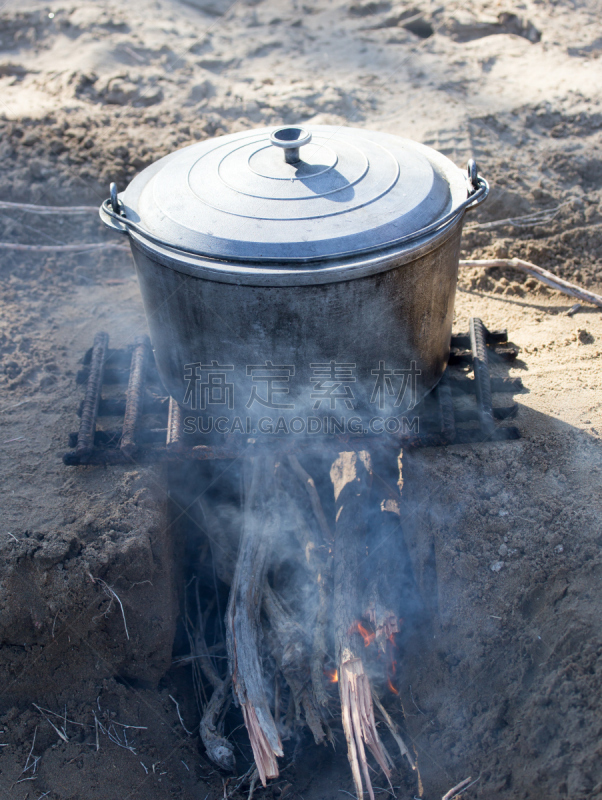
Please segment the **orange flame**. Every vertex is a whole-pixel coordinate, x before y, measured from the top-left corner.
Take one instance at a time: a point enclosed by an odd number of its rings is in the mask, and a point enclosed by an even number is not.
[[[376,634],[367,629],[359,620],[351,627],[350,633],[356,632],[360,634],[364,642],[364,646],[367,647],[374,641]]]
[[[327,679],[330,683],[338,683],[339,678],[337,669],[332,669],[334,670],[325,670],[324,673]]]
[[[387,685],[389,689],[394,695],[398,695],[399,693],[397,689],[394,686],[391,680],[391,678],[388,678],[387,683]]]

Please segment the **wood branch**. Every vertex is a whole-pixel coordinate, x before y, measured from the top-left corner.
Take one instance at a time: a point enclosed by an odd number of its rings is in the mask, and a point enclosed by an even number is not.
[[[384,653],[387,647],[387,640],[393,642],[394,635],[399,632],[400,616],[400,556],[398,544],[401,534],[400,509],[400,499],[387,491],[387,486],[373,487],[373,496],[371,505],[373,517],[370,521],[370,536],[366,546],[367,556],[363,566],[363,571],[366,576],[363,609],[362,616],[369,620],[374,631],[376,645]]]
[[[399,748],[402,757],[406,757],[412,769],[416,771],[416,766],[413,758],[408,748],[402,738],[397,725],[388,713],[382,704],[375,691],[373,689],[372,694],[373,700],[376,707],[380,713],[391,734]]]
[[[263,606],[273,634],[272,654],[293,694],[297,716],[300,720],[302,711],[306,722],[312,733],[317,744],[321,744],[327,739],[333,743],[332,733],[322,717],[317,700],[314,696],[311,686],[309,660],[309,642],[304,630],[294,619],[279,597],[269,585],[264,588]]]
[[[383,653],[389,648],[388,659],[389,678],[392,678],[394,659],[391,650],[396,644],[395,636],[403,630],[404,620],[410,618],[411,631],[416,625],[420,628],[425,617],[423,600],[417,584],[412,560],[408,547],[402,522],[403,474],[403,451],[399,451],[397,462],[397,485],[392,481],[387,482],[375,473],[372,489],[370,525],[370,533],[366,546],[367,556],[364,562],[365,575],[362,613],[374,630],[376,643]]]
[[[467,788],[471,781],[471,776],[459,783],[443,795],[442,800],[453,800],[461,794]]]
[[[318,593],[318,609],[313,633],[312,650],[310,661],[310,671],[314,695],[319,706],[326,708],[330,702],[324,686],[324,666],[327,653],[327,632],[330,616],[331,602],[331,569],[326,566],[316,577]]]
[[[236,763],[233,746],[219,731],[218,721],[226,701],[227,692],[230,686],[230,678],[215,686],[211,697],[204,710],[199,727],[200,736],[209,758],[222,769],[233,773],[236,768]]]
[[[300,485],[295,476],[282,469],[280,473],[281,484],[283,488],[283,504],[287,518],[290,523],[303,555],[304,564],[317,588],[315,595],[315,615],[311,623],[312,639],[310,662],[310,669],[314,696],[319,706],[326,707],[329,703],[329,698],[324,685],[324,664],[327,654],[327,632],[331,616],[331,603],[332,559],[324,543],[317,519],[313,513],[307,514],[307,510],[299,496]]]
[[[190,650],[192,671],[193,691],[199,713],[202,717],[203,710],[207,702],[207,698],[202,679],[202,674],[199,661],[197,657],[198,641],[199,632],[192,619],[189,611],[187,591],[185,589],[184,596],[184,613],[183,618],[184,626],[188,641]],[[195,586],[197,609],[199,602],[198,593]]]
[[[288,455],[288,461],[291,469],[305,488],[308,494],[317,521],[325,541],[328,542],[332,541],[332,533],[326,519],[318,493],[313,479],[304,469],[295,455]]]
[[[219,723],[220,715],[226,702],[227,692],[230,685],[230,679],[222,680],[214,666],[206,642],[204,630],[205,616],[202,611],[197,585],[195,594],[196,602],[196,623],[193,629],[186,605],[185,610],[185,624],[191,649],[193,673],[196,677],[195,686],[200,683],[199,671],[213,687],[213,692],[209,701],[203,703],[199,732],[209,758],[222,769],[232,772],[236,769],[236,764],[233,747],[223,735],[223,725]]]
[[[203,633],[201,632],[196,638],[196,653],[199,657],[200,667],[204,675],[213,687],[213,693],[203,712],[199,727],[200,736],[209,758],[222,769],[233,772],[236,768],[236,763],[233,746],[223,735],[218,722],[222,711],[226,702],[227,692],[230,686],[230,679],[222,680],[213,666]]]
[[[331,468],[330,474],[334,489],[336,520],[334,552],[334,616],[336,657],[339,669],[339,686],[343,726],[347,742],[349,759],[358,800],[362,800],[365,785],[371,800],[374,796],[365,749],[369,749],[390,782],[392,762],[378,735],[374,718],[371,689],[361,657],[363,644],[356,631],[361,612],[359,587],[361,554],[366,545],[365,505],[370,495],[372,480],[372,468],[369,454],[365,451],[340,453]]]
[[[363,797],[363,788],[357,767],[359,763],[369,797],[374,800],[374,794],[364,747],[366,745],[390,783],[391,772],[393,763],[377,732],[373,708],[370,683],[361,658],[348,655],[341,661],[339,680],[343,723],[349,748],[348,752],[359,800]]]
[[[370,508],[369,527],[370,533],[366,545],[366,558],[363,564],[364,576],[363,615],[370,623],[374,631],[376,645],[384,654],[390,641],[389,654],[395,645],[395,634],[399,633],[403,622],[402,616],[414,610],[418,602],[418,594],[409,553],[404,539],[401,521],[401,497],[403,485],[402,459],[404,454],[400,452],[397,461],[397,485],[388,483],[377,474],[373,481]]]
[[[274,456],[270,454],[258,454],[246,460],[243,469],[244,477],[243,526],[239,552],[231,587],[226,619],[227,646],[234,690],[241,707],[262,785],[266,786],[267,779],[278,777],[277,757],[283,755],[281,740],[271,713],[265,689],[259,650],[260,634],[260,613],[269,555],[275,543],[280,524],[277,503]]]
[[[503,268],[510,267],[524,272],[550,287],[556,290],[585,302],[602,307],[602,296],[589,291],[575,284],[570,283],[548,271],[522,259],[512,258],[508,259],[464,260],[459,261],[460,266],[499,267]]]

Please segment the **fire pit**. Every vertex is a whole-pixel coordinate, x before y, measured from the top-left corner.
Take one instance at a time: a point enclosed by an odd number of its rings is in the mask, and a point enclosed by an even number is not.
[[[519,350],[508,342],[506,331],[488,331],[480,320],[471,320],[470,330],[452,337],[448,371],[435,390],[414,409],[417,429],[397,436],[377,435],[298,437],[229,437],[217,444],[207,444],[200,433],[186,434],[184,410],[165,394],[146,336],[139,338],[130,349],[111,350],[107,334],[98,334],[77,379],[85,385],[80,431],[71,435],[65,464],[167,461],[180,465],[228,459],[230,480],[218,482],[213,494],[205,495],[205,487],[216,481],[206,476],[179,505],[193,508],[203,533],[201,575],[213,574],[229,589],[225,619],[215,606],[214,584],[187,586],[184,614],[196,690],[203,710],[199,732],[208,756],[223,770],[232,771],[236,765],[232,745],[223,728],[231,681],[248,730],[257,771],[246,776],[251,783],[278,775],[278,757],[296,725],[307,725],[317,743],[332,742],[332,721],[338,719],[336,691],[340,693],[341,715],[357,792],[372,791],[365,753],[370,752],[387,777],[404,762],[412,775],[416,765],[386,699],[395,697],[399,639],[416,602],[417,592],[405,558],[401,525],[403,504],[391,472],[402,448],[518,438],[518,429],[502,423],[516,414],[517,405],[492,406],[492,393],[520,391],[521,381],[490,374],[490,361],[496,369],[515,358]],[[213,659],[216,633],[218,641],[228,648],[228,667]],[[214,637],[210,652],[206,630],[209,613]],[[389,741],[388,749],[376,720],[383,722]],[[121,428],[108,427],[119,415],[124,419]]]
[[[119,380],[119,353],[108,353],[108,335],[99,334],[90,353],[81,425],[67,463],[124,460],[150,454],[158,459],[229,459],[240,468],[231,491],[239,503],[210,503],[202,494],[198,501],[215,574],[229,589],[226,615],[218,614],[227,648],[228,670],[219,670],[211,659],[204,631],[206,614],[199,606],[194,629],[185,610],[197,686],[210,684],[213,696],[204,704],[200,732],[209,759],[226,771],[235,767],[233,746],[223,733],[223,711],[230,691],[240,707],[252,749],[257,779],[264,784],[279,775],[284,740],[295,723],[306,725],[318,745],[335,741],[329,721],[335,713],[331,685],[337,683],[342,726],[357,796],[374,795],[368,754],[390,783],[396,757],[383,740],[383,730],[411,771],[417,767],[394,718],[386,711],[382,693],[395,693],[396,647],[403,624],[403,591],[395,553],[401,545],[399,490],[374,467],[376,450],[395,458],[403,446],[516,437],[515,428],[496,428],[494,420],[513,414],[493,407],[488,352],[515,355],[504,332],[489,332],[478,318],[450,345],[463,213],[485,199],[489,188],[471,160],[465,174],[438,152],[400,137],[345,128],[291,126],[219,137],[172,154],[143,171],[120,196],[114,185],[100,212],[106,225],[129,236],[151,333],[154,364],[147,339],[139,339],[130,355],[122,431],[95,431],[96,418],[103,409],[102,383],[111,374]],[[477,406],[463,418],[477,423],[465,433],[458,428],[447,364],[470,358]],[[168,414],[166,427],[144,431],[140,422],[149,405]],[[145,386],[151,375],[167,392],[149,400]],[[326,474],[310,474],[317,447]],[[366,442],[381,435],[378,445],[369,449]]]

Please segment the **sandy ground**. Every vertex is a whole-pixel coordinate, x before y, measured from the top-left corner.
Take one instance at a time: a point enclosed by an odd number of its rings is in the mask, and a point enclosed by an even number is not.
[[[143,2],[25,2],[0,10],[0,199],[45,204],[99,204],[113,179],[122,188],[145,164],[194,140],[260,125],[302,122],[355,125],[398,133],[432,145],[461,165],[473,155],[493,187],[489,202],[467,223],[463,257],[520,256],[601,292],[602,108],[602,25],[597,2],[353,2]],[[455,330],[466,329],[469,316],[481,316],[490,328],[506,327],[522,353],[509,374],[521,376],[527,390],[517,397],[522,440],[502,445],[458,446],[405,456],[406,536],[431,627],[401,664],[399,707],[418,756],[424,788],[401,768],[396,796],[436,798],[466,776],[479,777],[467,798],[590,798],[602,796],[601,708],[602,632],[600,625],[602,414],[602,316],[589,307],[567,317],[572,302],[510,270],[463,269],[457,298]],[[177,628],[180,545],[168,502],[169,478],[162,470],[143,468],[65,468],[60,461],[80,397],[74,385],[78,361],[98,330],[109,330],[113,346],[126,346],[146,325],[128,252],[108,249],[89,255],[51,255],[1,251],[0,434],[2,486],[0,604],[0,793],[12,798],[222,797],[221,779],[211,772],[195,736],[186,736],[169,695],[179,698],[190,730],[197,721],[186,678],[169,666]],[[352,790],[344,755],[306,749],[268,796],[319,800]],[[43,244],[112,241],[93,215],[61,218],[0,211],[0,241]],[[103,733],[96,744],[94,715],[113,732],[129,724],[133,751]],[[64,742],[31,702],[69,717]],[[482,224],[542,211],[540,224]],[[126,638],[123,617],[102,583],[120,593],[129,629]]]

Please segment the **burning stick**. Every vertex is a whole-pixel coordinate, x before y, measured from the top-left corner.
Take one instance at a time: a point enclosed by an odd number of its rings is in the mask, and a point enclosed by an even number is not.
[[[396,559],[391,559],[391,553],[396,549],[394,545],[400,534],[400,511],[399,498],[388,492],[386,487],[379,486],[375,492],[379,501],[379,511],[374,513],[374,521],[370,528],[370,539],[366,546],[368,551],[365,567],[367,576],[363,616],[369,620],[374,630],[374,637],[377,647],[384,653],[387,648],[387,641],[394,645],[394,635],[399,632],[399,617],[397,611],[400,605],[399,600],[399,565]]]
[[[303,511],[303,499],[300,495],[300,491],[306,494],[292,474],[287,482],[287,470],[280,470],[280,476],[284,491],[283,501],[288,517],[291,521],[295,535],[302,549],[305,565],[317,586],[317,606],[315,622],[313,626],[313,637],[310,664],[313,692],[318,705],[324,707],[328,705],[329,699],[324,687],[324,663],[327,652],[327,630],[330,616],[331,574],[331,559],[325,555],[326,548],[324,538],[325,530],[330,540],[331,535],[316,492],[317,503],[324,521],[320,522],[319,515],[315,514],[316,500],[311,502],[311,510],[308,514]],[[295,458],[298,468],[293,471],[306,487],[310,480],[315,489],[313,482]],[[299,475],[299,470],[303,471],[303,476]]]
[[[263,607],[270,624],[276,642],[272,649],[272,654],[284,676],[293,696],[298,718],[302,709],[307,724],[311,731],[317,744],[323,743],[326,737],[332,742],[332,734],[322,718],[315,697],[308,684],[309,670],[308,645],[304,631],[285,608],[282,601],[266,581],[264,589]]]
[[[358,799],[362,800],[364,792],[362,776],[371,799],[374,797],[365,750],[366,745],[389,780],[393,764],[378,735],[374,717],[370,684],[360,654],[363,647],[356,633],[360,607],[358,583],[361,550],[365,545],[364,503],[369,495],[372,481],[372,468],[369,454],[365,451],[341,453],[332,466],[330,475],[334,488],[336,519],[334,562],[334,613],[336,660],[339,666],[339,685],[343,725],[348,747],[348,755]]]
[[[264,787],[268,778],[276,778],[279,773],[276,758],[283,755],[281,740],[269,708],[264,683],[259,652],[260,612],[269,556],[279,527],[279,516],[276,503],[275,460],[271,453],[251,457],[244,465],[245,487],[243,527],[239,552],[231,588],[226,618],[228,652],[234,690],[242,709],[260,778]]]

